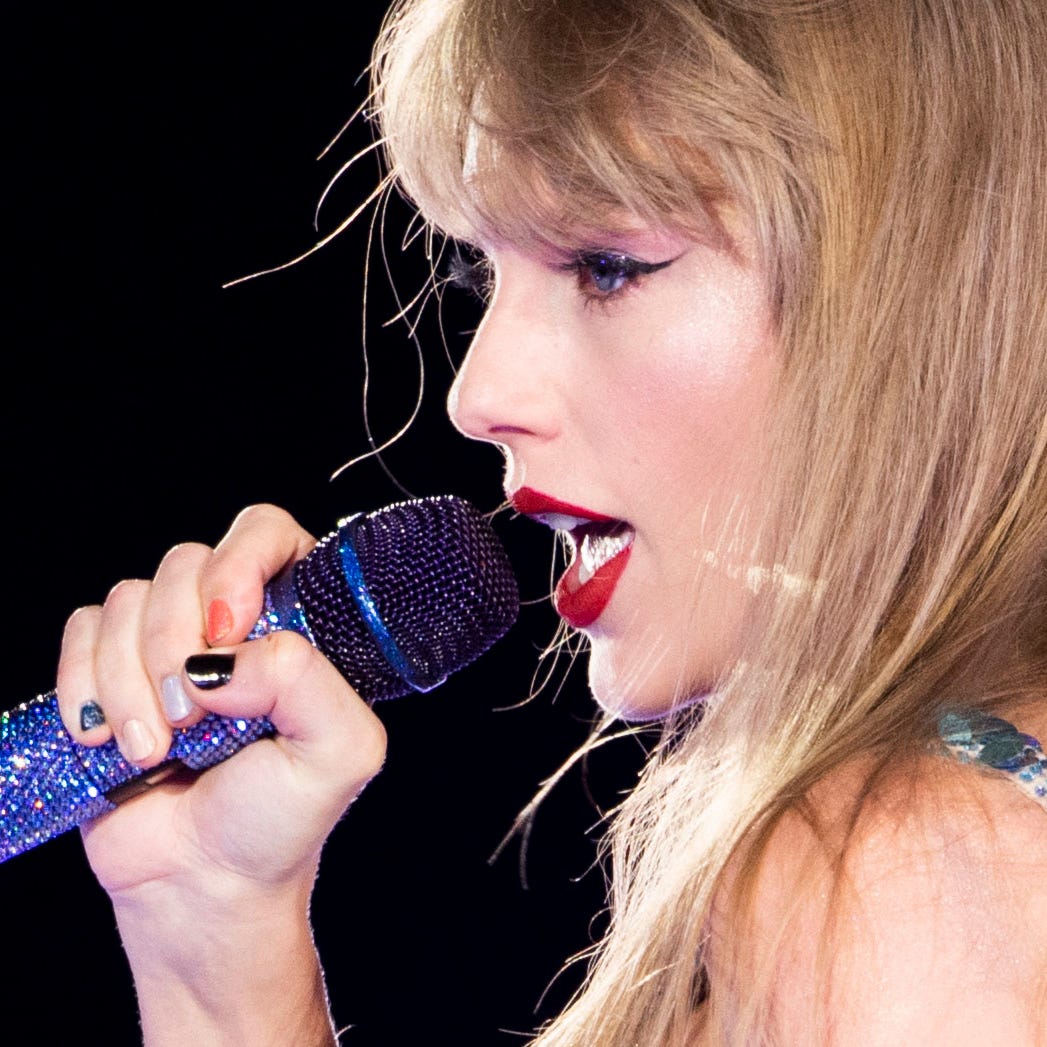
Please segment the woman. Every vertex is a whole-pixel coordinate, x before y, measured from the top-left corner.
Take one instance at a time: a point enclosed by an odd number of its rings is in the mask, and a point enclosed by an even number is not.
[[[1040,1042],[1047,1038],[1047,905],[1041,736],[1047,735],[1047,373],[1047,220],[1043,53],[1047,18],[1033,0],[949,4],[660,0],[639,4],[424,0],[396,5],[376,51],[374,108],[392,178],[437,230],[483,254],[479,278],[493,284],[489,308],[450,394],[450,416],[464,434],[504,449],[506,495],[516,510],[569,534],[570,560],[553,597],[565,622],[588,638],[590,688],[610,717],[663,723],[663,740],[611,826],[612,918],[583,990],[536,1044]],[[382,722],[299,636],[244,644],[266,580],[314,541],[281,510],[259,506],[244,513],[216,550],[182,545],[166,558],[152,584],[131,583],[69,620],[57,682],[67,727],[89,745],[111,736],[143,768],[162,760],[170,730],[209,710],[271,715],[279,733],[185,786],[156,791],[84,832],[91,864],[112,899],[137,986],[146,1041],[329,1042],[332,1034],[306,912],[324,836],[383,763]]]

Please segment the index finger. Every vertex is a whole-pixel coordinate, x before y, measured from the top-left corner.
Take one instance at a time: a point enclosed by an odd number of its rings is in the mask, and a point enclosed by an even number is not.
[[[207,640],[210,645],[241,642],[257,622],[262,605],[266,583],[284,569],[310,552],[317,541],[284,510],[268,503],[250,506],[238,514],[226,535],[222,538],[200,575],[200,595],[205,614]]]

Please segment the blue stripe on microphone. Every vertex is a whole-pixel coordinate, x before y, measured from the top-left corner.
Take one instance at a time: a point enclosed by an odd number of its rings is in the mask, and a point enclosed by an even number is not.
[[[425,686],[416,680],[416,674],[391,635],[376,607],[367,587],[359,560],[344,528],[339,541],[339,552],[344,573],[353,598],[364,621],[388,662],[403,680],[417,690],[426,690]]]

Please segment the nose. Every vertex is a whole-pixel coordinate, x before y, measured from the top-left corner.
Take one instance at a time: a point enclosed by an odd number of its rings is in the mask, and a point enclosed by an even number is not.
[[[447,402],[448,413],[454,426],[467,437],[511,447],[527,439],[548,440],[557,434],[560,395],[555,363],[558,339],[555,323],[532,304],[536,297],[525,291],[512,290],[501,283],[473,339],[467,355],[450,390]]]

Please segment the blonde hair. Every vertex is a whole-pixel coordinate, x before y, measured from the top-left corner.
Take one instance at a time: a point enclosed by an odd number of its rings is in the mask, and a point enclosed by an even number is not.
[[[585,985],[565,1012],[537,1035],[541,1046],[685,1043],[699,995],[707,995],[704,1035],[712,1042],[766,1043],[770,985],[739,985],[740,943],[723,947],[707,985],[709,915],[732,865],[731,897],[741,908],[771,829],[828,774],[863,755],[885,762],[925,750],[940,711],[952,703],[988,708],[1043,693],[1047,615],[1047,89],[1047,15],[1040,0],[420,0],[393,5],[374,55],[373,109],[391,177],[434,227],[452,238],[576,244],[583,214],[605,224],[621,213],[728,237],[732,207],[751,216],[778,319],[783,365],[765,504],[775,506],[774,561],[792,576],[818,580],[801,600],[780,586],[762,587],[749,627],[746,653],[700,710],[682,710],[665,721],[664,739],[608,831],[613,867],[610,928],[592,956]]]

